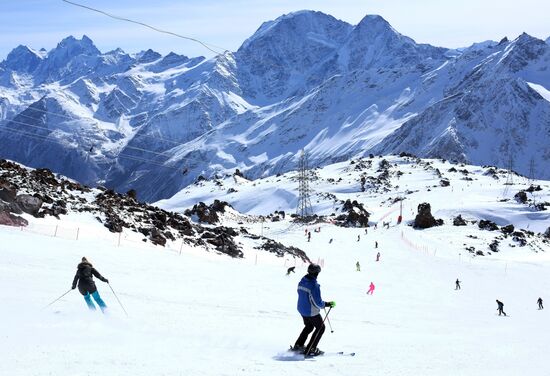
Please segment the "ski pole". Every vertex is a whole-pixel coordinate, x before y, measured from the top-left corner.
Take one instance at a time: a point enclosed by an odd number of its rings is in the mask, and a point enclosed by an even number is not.
[[[325,318],[323,319],[321,327],[322,327],[327,319],[330,312],[332,308],[333,307],[329,307],[329,309],[327,313],[326,314]],[[316,330],[317,333],[314,339],[312,337],[311,344],[315,343],[316,340],[319,335],[319,331]],[[306,358],[307,356],[312,349],[310,348],[312,347],[308,347],[306,350],[305,354]]]
[[[332,334],[333,332],[334,334],[334,331],[331,325],[330,319],[328,318],[328,314],[326,310],[326,309],[325,307],[326,318],[330,328]]]
[[[109,283],[108,284],[115,297],[119,303],[121,307],[125,313],[127,317],[129,317],[128,314],[125,309],[117,295]]]
[[[58,301],[70,292],[72,291],[72,288],[70,289],[58,298],[53,301],[41,309],[44,309],[52,305]]]

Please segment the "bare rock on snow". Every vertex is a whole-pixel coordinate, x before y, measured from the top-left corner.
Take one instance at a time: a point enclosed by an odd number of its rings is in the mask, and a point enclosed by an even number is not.
[[[21,217],[12,214],[7,211],[1,211],[0,209],[0,225],[12,226],[17,227],[21,227],[21,226],[25,227],[28,225],[28,221],[25,219]]]
[[[466,221],[462,218],[460,214],[458,216],[453,219],[453,225],[456,226],[465,226],[467,225]]]
[[[425,202],[418,205],[418,213],[414,221],[413,227],[422,229],[429,228],[443,224],[443,219],[435,219],[431,213],[431,205]]]
[[[39,211],[43,204],[43,200],[37,197],[32,196],[27,194],[22,194],[17,196],[15,200],[19,206],[24,212],[32,215],[37,216]]]

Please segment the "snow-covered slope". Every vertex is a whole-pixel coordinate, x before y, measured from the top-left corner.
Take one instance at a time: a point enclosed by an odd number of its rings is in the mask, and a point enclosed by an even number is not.
[[[481,230],[469,221],[465,226],[453,226],[447,219],[459,212],[468,221],[479,218],[492,219],[500,225],[513,223],[518,227],[535,229],[550,223],[546,213],[512,201],[500,201],[506,178],[502,171],[438,161],[388,157],[385,164],[381,158],[335,164],[315,171],[312,202],[317,212],[337,211],[341,199],[350,198],[363,202],[372,214],[368,234],[361,228],[341,228],[325,222],[302,226],[291,223],[288,216],[277,222],[225,218],[224,223],[304,249],[312,259],[324,264],[319,277],[323,299],[338,302],[330,314],[331,331],[327,329],[319,345],[328,355],[311,360],[289,358],[285,350],[295,341],[304,324],[296,309],[296,285],[308,266],[297,261],[296,273],[286,277],[286,269],[296,263],[254,250],[249,243],[244,245],[245,258],[235,259],[203,252],[186,245],[178,252],[150,248],[144,243],[118,242],[100,236],[104,230],[96,220],[71,216],[50,220],[61,229],[72,224],[84,229],[79,240],[51,234],[47,236],[0,226],[0,264],[3,308],[0,314],[0,373],[12,376],[85,374],[148,375],[226,375],[245,374],[278,375],[294,374],[331,375],[512,375],[544,373],[547,356],[548,310],[537,310],[536,300],[539,296],[548,301],[550,262],[550,244],[523,231],[529,243],[521,248],[511,235],[500,242],[500,251],[487,253],[487,245],[500,231]],[[225,194],[228,187],[238,190],[228,196],[240,210],[261,213],[292,209],[297,183],[287,174],[251,182],[239,177],[196,185],[164,205],[175,207],[199,198],[207,201]],[[83,255],[107,278],[117,297],[105,283],[97,282],[99,292],[108,306],[108,313],[88,312],[80,293],[69,290],[76,266]],[[406,225],[417,202],[430,201],[434,215],[445,220],[445,225],[417,231]],[[536,181],[543,188],[527,198],[549,201],[549,181]],[[401,195],[404,199],[404,223],[395,225]],[[495,299],[502,300],[507,317],[497,316]],[[515,185],[509,187],[511,194],[524,185],[524,180],[514,175]],[[464,248],[482,249],[486,256],[475,256]],[[360,175],[367,174],[365,193],[360,190]],[[333,355],[336,351],[355,352],[355,357]],[[372,296],[365,294],[371,281],[377,286]],[[70,293],[49,307],[43,308],[66,291]],[[310,243],[304,235],[304,228],[313,232]],[[455,279],[462,281],[462,290],[455,291]],[[443,187],[439,182],[445,178],[451,185]],[[30,230],[39,230],[39,223],[33,222]],[[127,318],[117,300],[118,297],[128,313]],[[382,226],[383,221],[391,221],[387,229]],[[360,261],[361,271],[356,271],[355,263]]]
[[[208,60],[171,53],[164,57],[150,49],[131,56],[120,49],[101,53],[88,37],[63,39],[52,51],[38,51],[19,45],[0,66],[0,156],[38,167],[47,167],[90,184],[103,184],[121,191],[136,189],[140,198],[152,201],[171,196],[201,176],[230,174],[237,168],[254,178],[292,170],[301,149],[309,150],[311,164],[320,166],[368,153],[410,152],[423,156],[440,156],[473,163],[506,166],[510,157],[516,159],[515,170],[527,174],[531,157],[535,160],[537,177],[550,178],[548,102],[544,98],[550,87],[547,71],[550,64],[550,45],[524,34],[514,40],[485,41],[457,51],[420,44],[397,32],[381,16],[367,15],[355,27],[318,11],[299,11],[266,22],[235,52],[227,52]]]

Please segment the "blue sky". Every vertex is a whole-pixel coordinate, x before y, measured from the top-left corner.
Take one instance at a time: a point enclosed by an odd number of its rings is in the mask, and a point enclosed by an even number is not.
[[[459,47],[489,39],[499,40],[505,36],[514,38],[524,31],[534,36],[545,39],[550,37],[550,0],[496,1],[472,0],[372,0],[368,1],[352,0],[283,0],[277,1],[263,0],[227,0],[223,1],[199,0],[172,1],[162,0],[73,0],[84,4],[181,34],[191,36],[233,51],[265,21],[275,18],[282,14],[303,9],[310,9],[322,11],[352,24],[357,24],[365,14],[379,14],[389,21],[395,29],[419,42],[448,47]],[[8,52],[21,43],[37,49],[43,47],[49,50],[65,37],[71,34],[79,38],[84,34],[88,35],[100,50],[105,51],[119,47],[130,53],[150,48],[165,54],[172,51],[190,56],[212,56],[211,52],[196,44],[146,29],[139,26],[119,21],[64,3],[60,0],[0,0],[0,60],[4,59]]]

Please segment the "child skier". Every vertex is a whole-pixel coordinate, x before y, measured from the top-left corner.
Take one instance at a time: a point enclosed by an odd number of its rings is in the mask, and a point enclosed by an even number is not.
[[[322,355],[323,351],[319,350],[317,347],[325,329],[324,321],[320,314],[320,310],[326,307],[332,308],[336,305],[334,301],[328,302],[324,302],[321,297],[320,286],[317,282],[317,277],[321,270],[321,266],[314,264],[310,264],[308,268],[308,274],[303,277],[298,285],[298,302],[297,307],[298,311],[302,317],[305,326],[292,348],[293,351],[301,352],[307,356],[313,356]],[[306,348],[304,346],[309,335],[315,328],[315,330]]]
[[[104,313],[107,307],[101,298],[97,290],[93,277],[94,276],[106,283],[109,283],[108,279],[104,278],[92,265],[85,257],[82,257],[81,263],[78,264],[76,274],[73,281],[72,288],[74,290],[77,286],[77,281],[79,291],[83,296],[90,310],[95,310],[96,308],[91,298],[93,298]]]

